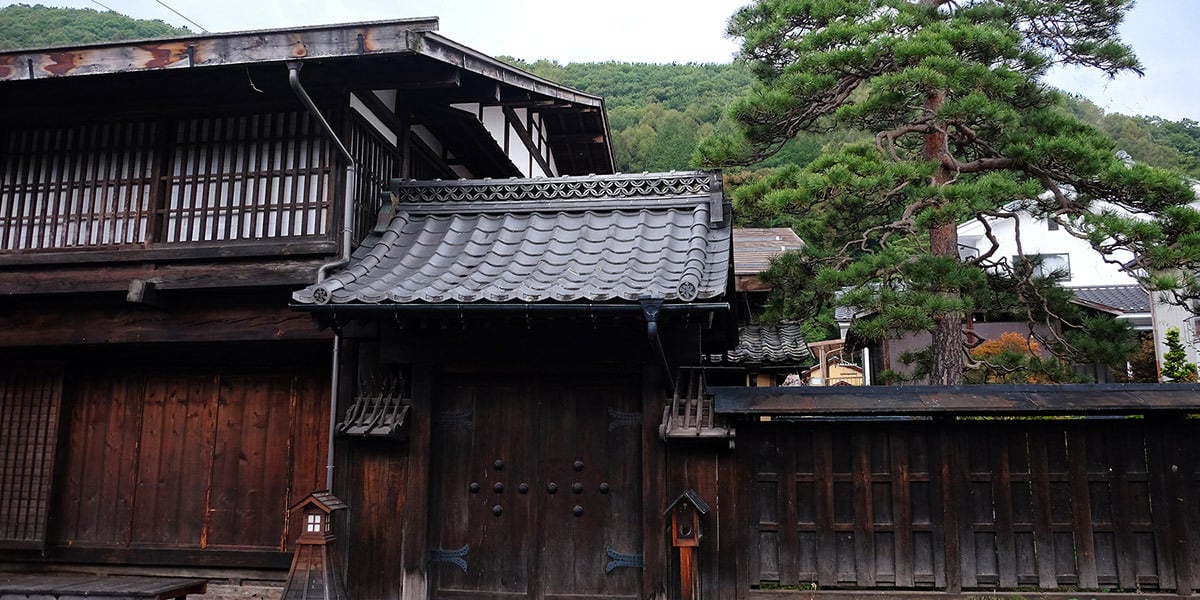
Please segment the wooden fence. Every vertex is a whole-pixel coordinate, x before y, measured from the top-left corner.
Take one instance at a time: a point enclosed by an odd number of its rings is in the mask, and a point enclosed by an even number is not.
[[[792,415],[761,416],[740,425],[738,445],[747,489],[746,591],[755,596],[765,590],[813,590],[981,592],[1147,592],[1192,594],[1200,571],[1197,532],[1200,527],[1200,478],[1196,458],[1200,421],[1161,405],[1137,415],[1076,418],[983,418],[963,416],[950,408],[935,416],[833,419]]]

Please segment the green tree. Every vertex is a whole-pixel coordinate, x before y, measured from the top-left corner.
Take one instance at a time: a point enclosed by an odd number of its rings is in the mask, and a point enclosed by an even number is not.
[[[1165,343],[1167,350],[1163,358],[1161,373],[1166,380],[1173,382],[1194,382],[1198,381],[1197,366],[1186,360],[1186,352],[1181,341],[1179,328],[1171,327],[1166,330],[1165,337]]]
[[[1131,50],[1119,42],[1117,28],[1133,0],[758,0],[733,15],[728,32],[743,39],[741,55],[759,79],[751,92],[731,105],[730,113],[740,126],[740,136],[717,136],[702,141],[699,151],[706,165],[749,164],[773,153],[801,132],[847,127],[874,133],[874,142],[832,150],[760,195],[761,202],[812,220],[803,259],[813,276],[802,285],[818,307],[842,293],[840,302],[875,311],[865,336],[923,330],[931,332],[930,381],[936,384],[961,384],[968,357],[963,318],[986,292],[989,272],[1000,271],[1027,281],[1031,276],[990,250],[968,260],[959,256],[957,225],[968,220],[1003,216],[1016,200],[1039,218],[1050,218],[1103,251],[1130,249],[1137,258],[1129,267],[1151,273],[1200,262],[1200,215],[1186,207],[1194,194],[1177,176],[1140,164],[1127,166],[1117,158],[1113,140],[1064,112],[1060,95],[1040,81],[1054,64],[1093,67],[1108,75],[1141,69]],[[1144,278],[1155,289],[1182,284],[1178,278]]]
[[[135,19],[110,11],[101,12],[89,9],[52,8],[40,5],[14,4],[0,9],[0,50],[24,48],[36,48],[99,42],[166,37],[190,34],[190,29],[174,27],[160,20],[143,20]]]

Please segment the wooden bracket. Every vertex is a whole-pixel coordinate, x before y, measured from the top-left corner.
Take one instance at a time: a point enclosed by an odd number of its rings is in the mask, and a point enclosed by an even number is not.
[[[126,299],[128,303],[140,304],[157,308],[164,308],[165,302],[157,287],[156,282],[139,279],[134,279],[130,281]]]

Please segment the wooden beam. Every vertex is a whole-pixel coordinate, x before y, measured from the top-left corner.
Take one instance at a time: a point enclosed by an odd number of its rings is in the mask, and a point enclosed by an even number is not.
[[[133,304],[140,304],[157,308],[162,308],[165,303],[154,282],[141,279],[135,279],[130,281],[126,301]]]
[[[1200,409],[1200,384],[1089,384],[1085,385],[1001,385],[952,387],[932,386],[883,386],[820,388],[748,388],[715,386],[708,389],[714,394],[716,412],[728,414],[799,416],[884,416],[905,417],[969,415],[1047,415],[1140,414],[1148,412],[1194,412]]]
[[[319,331],[309,315],[289,310],[281,301],[275,306],[202,306],[212,301],[204,299],[178,299],[169,313],[136,305],[115,306],[111,304],[76,301],[76,308],[56,302],[45,308],[38,306],[13,309],[0,316],[0,347],[27,347],[124,343],[297,340],[326,339],[332,335],[327,331]]]
[[[523,122],[519,119],[514,110],[510,107],[506,106],[503,110],[506,118],[506,122],[512,126],[518,137],[524,144],[526,148],[547,176],[551,176],[555,175],[547,159],[542,155],[541,150],[533,140],[529,130]]]
[[[607,141],[604,135],[596,134],[562,134],[560,135],[553,135],[548,138],[549,143],[554,144],[603,144]]]
[[[355,96],[368,110],[374,116],[392,131],[400,139],[406,137],[407,129],[402,118],[390,108],[386,106],[372,90],[366,89],[356,89],[352,91]]]
[[[302,287],[314,281],[323,258],[307,261],[284,261],[265,263],[232,262],[228,263],[182,263],[159,265],[150,263],[103,266],[65,266],[53,269],[16,269],[0,271],[0,296],[110,292],[129,292],[129,281],[143,280],[154,285],[157,290],[218,289],[257,287]]]

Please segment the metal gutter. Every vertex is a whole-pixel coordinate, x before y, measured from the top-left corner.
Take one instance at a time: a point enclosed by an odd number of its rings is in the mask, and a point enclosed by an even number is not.
[[[351,239],[357,168],[356,162],[351,154],[332,127],[324,117],[301,83],[299,77],[299,72],[303,65],[299,59],[287,62],[289,84],[308,111],[318,120],[328,137],[332,141],[347,164],[343,205],[343,214],[341,234],[341,247],[338,260],[323,265],[318,269],[317,284],[324,280],[329,270],[344,266],[349,263],[351,252]]]

